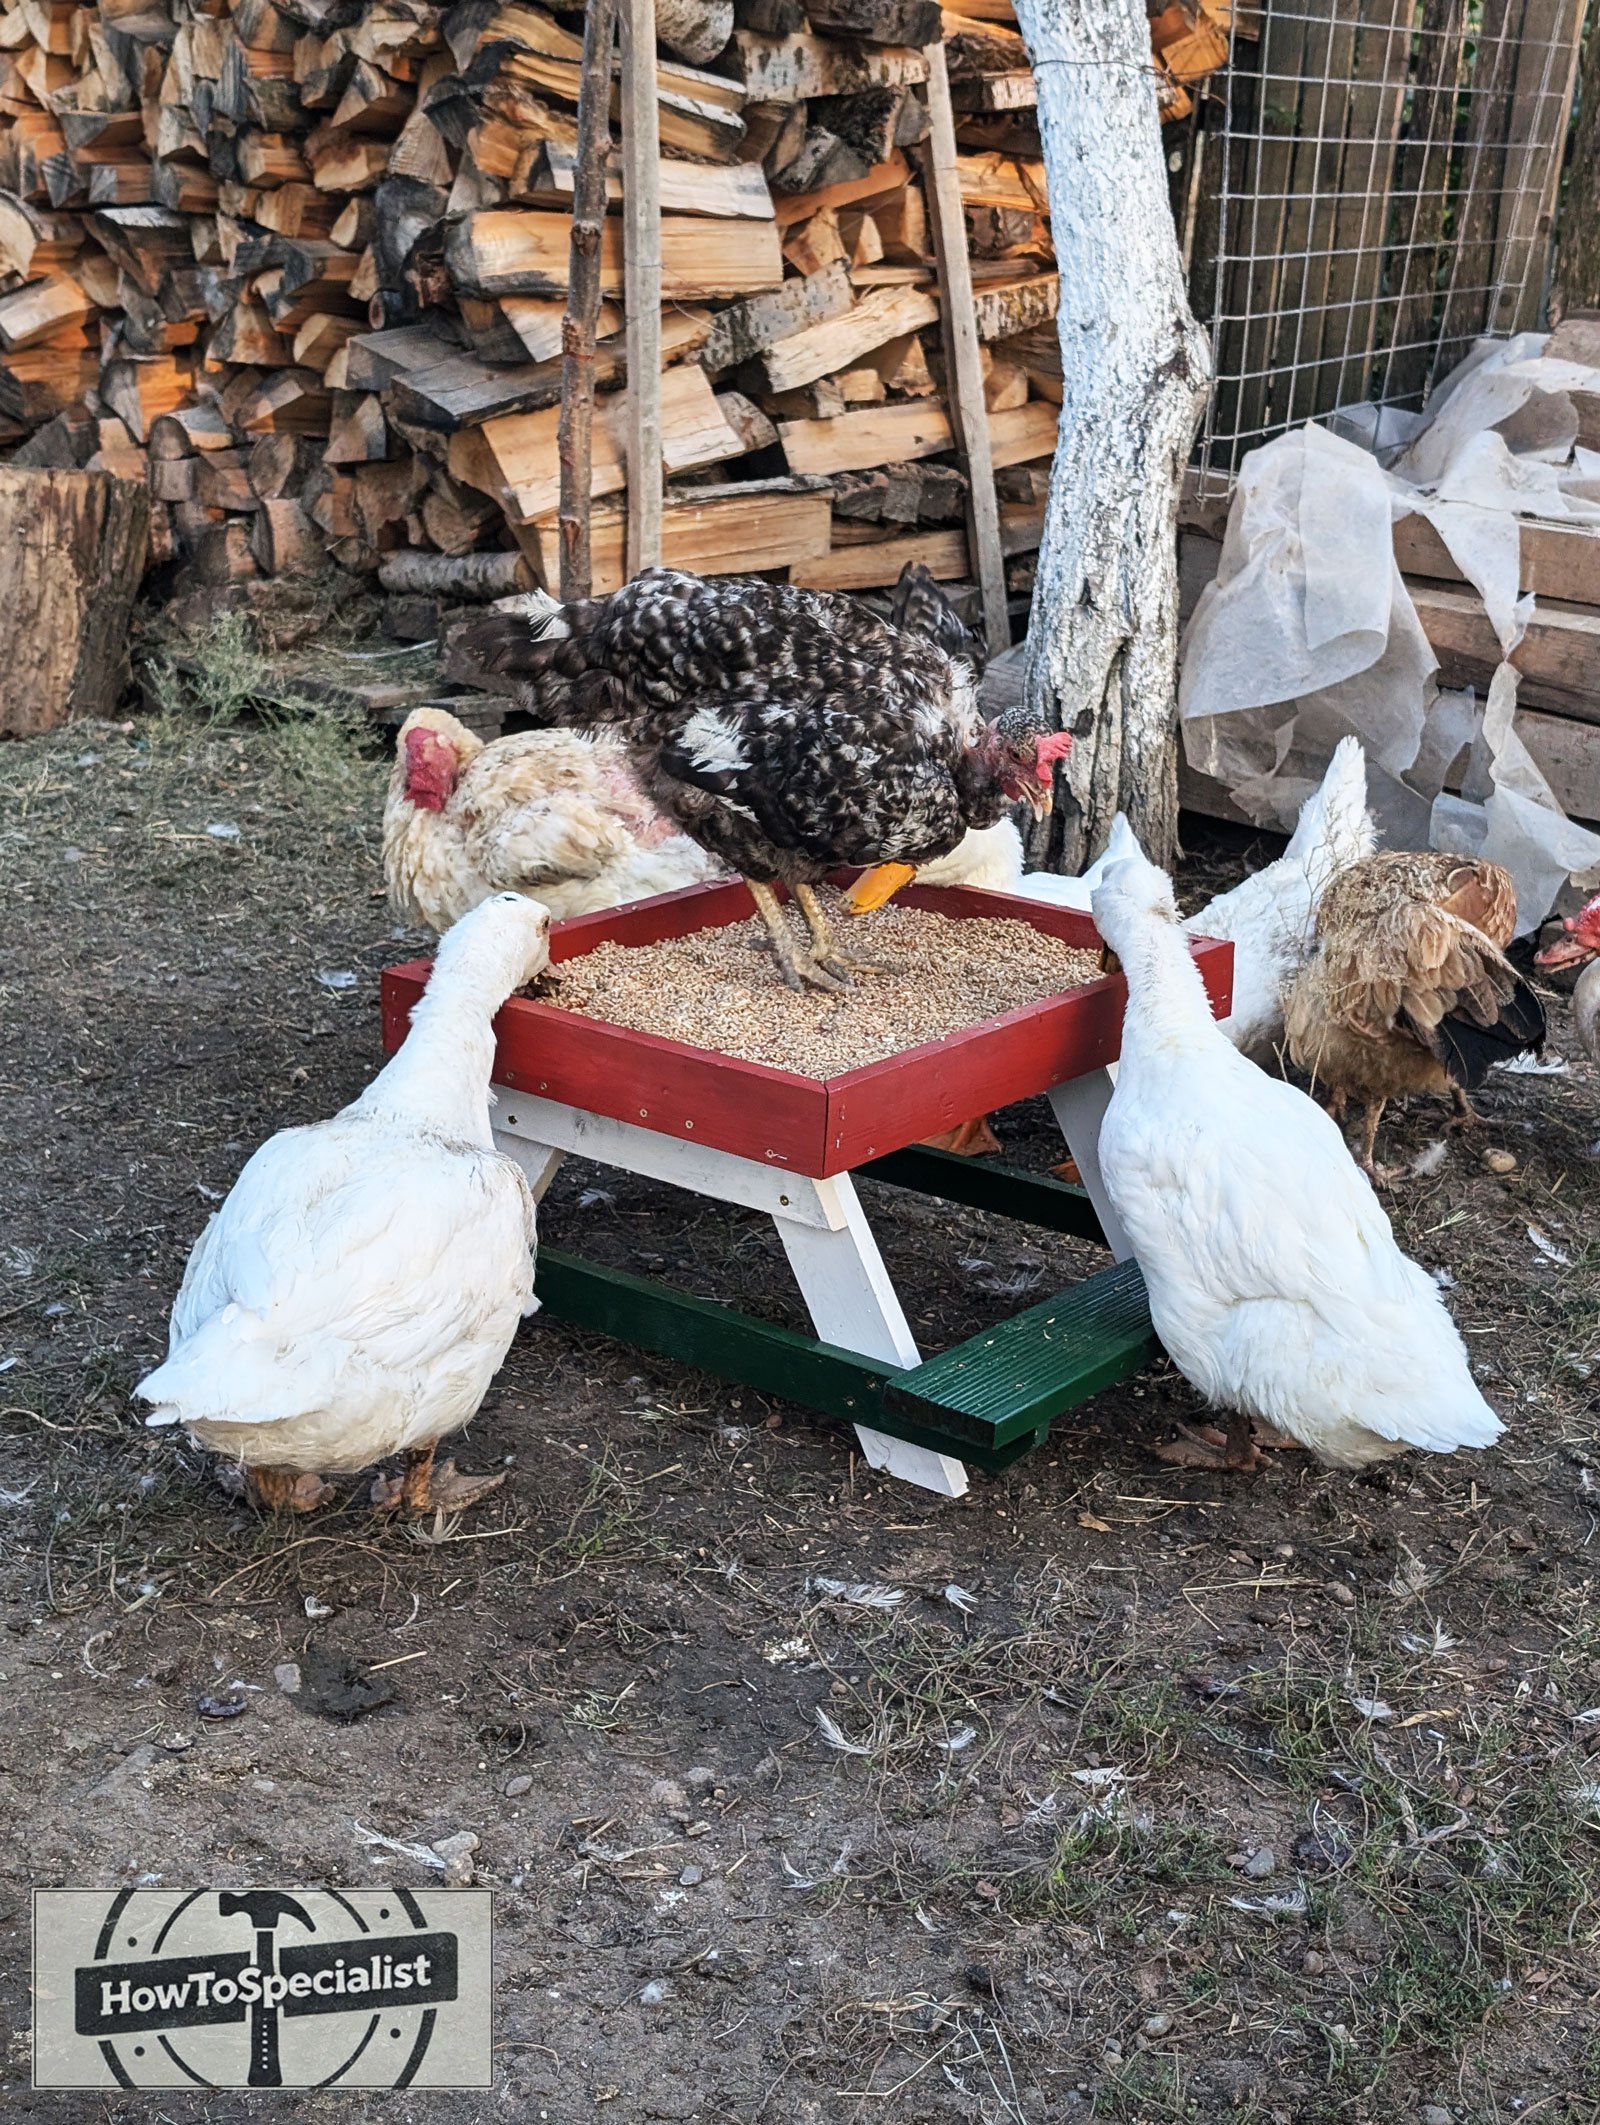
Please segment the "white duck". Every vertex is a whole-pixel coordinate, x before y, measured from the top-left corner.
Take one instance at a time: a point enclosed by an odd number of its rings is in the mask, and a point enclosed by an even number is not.
[[[1105,851],[1082,876],[1068,877],[1048,872],[1025,872],[1022,835],[1009,817],[986,829],[970,829],[952,852],[920,867],[886,864],[867,870],[845,894],[845,903],[852,913],[861,913],[882,905],[913,878],[922,885],[971,887],[1004,893],[1088,913],[1093,890],[1109,864],[1142,852],[1125,815],[1116,814]],[[928,1147],[968,1156],[996,1154],[1003,1150],[987,1116],[982,1116],[926,1140]],[[1069,1160],[1054,1169],[1055,1176],[1075,1182],[1079,1178],[1075,1164]]]
[[[991,828],[970,830],[952,853],[915,869],[916,882],[923,885],[958,885],[1002,892],[1048,904],[1089,912],[1092,892],[1110,864],[1141,853],[1137,838],[1123,813],[1116,814],[1104,853],[1078,878],[1048,872],[1026,872],[1022,836],[1013,821],[1006,818]]]
[[[1215,1024],[1164,874],[1141,858],[1113,868],[1093,899],[1096,926],[1121,961],[1129,990],[1117,1084],[1103,1124],[1099,1152],[1105,1185],[1145,1276],[1154,1328],[1176,1365],[1212,1405],[1231,1411],[1226,1448],[1193,1438],[1166,1453],[1191,1465],[1253,1467],[1250,1419],[1286,1432],[1333,1466],[1354,1468],[1413,1447],[1439,1452],[1493,1443],[1503,1428],[1472,1380],[1462,1343],[1431,1278],[1401,1252],[1370,1184],[1354,1164],[1338,1128],[1304,1093],[1248,1064]]]
[[[1321,785],[1302,805],[1295,831],[1283,855],[1187,919],[1183,927],[1190,933],[1234,942],[1232,1010],[1220,1027],[1240,1051],[1263,1064],[1273,1063],[1284,1036],[1284,994],[1289,983],[1311,954],[1318,903],[1334,876],[1376,850],[1376,829],[1367,806],[1365,754],[1358,739],[1347,735],[1335,749]]]
[[[404,1045],[360,1097],[330,1120],[280,1131],[255,1153],[195,1246],[172,1314],[169,1357],[134,1390],[151,1407],[150,1426],[180,1423],[201,1443],[242,1463],[257,1501],[308,1510],[329,1492],[310,1472],[350,1473],[403,1449],[413,1456],[403,1486],[378,1500],[418,1511],[466,1506],[503,1478],[473,1481],[432,1465],[436,1442],[474,1416],[533,1298],[535,1207],[520,1167],[495,1150],[488,1111],[495,1014],[510,994],[548,965],[549,911],[530,898],[502,892],[465,917],[445,937]]]
[[[1600,1064],[1600,895],[1586,903],[1575,917],[1564,918],[1561,935],[1536,955],[1536,964],[1551,968],[1584,966],[1571,995],[1575,1031],[1580,1044],[1591,1059]]]

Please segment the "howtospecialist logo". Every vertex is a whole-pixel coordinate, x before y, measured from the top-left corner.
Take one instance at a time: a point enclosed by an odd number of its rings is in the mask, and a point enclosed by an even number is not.
[[[34,2085],[38,2088],[488,2087],[491,2083],[491,1892],[464,1888],[418,1891],[382,1889],[40,1890],[34,1896]]]

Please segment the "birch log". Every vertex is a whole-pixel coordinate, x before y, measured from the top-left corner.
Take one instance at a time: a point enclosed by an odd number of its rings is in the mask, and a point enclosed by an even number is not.
[[[1115,812],[1124,810],[1153,859],[1169,864],[1176,847],[1176,525],[1182,478],[1206,394],[1210,365],[1207,343],[1189,308],[1168,197],[1145,7],[1140,0],[1016,0],[1019,23],[1032,53],[1060,284],[1061,422],[1033,596],[1026,688],[1077,741],[1062,771],[1065,793],[1029,851],[1034,860],[1075,873],[1104,846]]]

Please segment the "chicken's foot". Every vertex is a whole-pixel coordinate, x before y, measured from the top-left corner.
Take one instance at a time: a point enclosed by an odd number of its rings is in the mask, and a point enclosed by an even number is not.
[[[800,991],[809,986],[832,992],[841,992],[849,985],[846,979],[819,965],[812,954],[802,951],[785,922],[781,906],[771,886],[746,878],[745,882],[769,932],[782,977],[789,988]]]
[[[1376,1136],[1387,1100],[1381,1099],[1368,1100],[1365,1108],[1361,1151],[1357,1155],[1357,1162],[1361,1169],[1376,1186],[1388,1186],[1400,1178],[1403,1168],[1380,1165],[1375,1162]]]
[[[457,1513],[478,1502],[505,1481],[505,1471],[486,1477],[465,1477],[459,1473],[452,1458],[435,1467],[437,1439],[410,1454],[403,1478],[377,1477],[372,1486],[373,1513],[386,1516],[397,1512],[409,1517],[426,1517],[436,1512]]]
[[[1472,1104],[1465,1090],[1460,1085],[1452,1085],[1451,1095],[1453,1112],[1451,1120],[1445,1125],[1447,1133],[1460,1133],[1475,1127],[1484,1126],[1486,1119]]]
[[[337,1494],[334,1486],[315,1474],[274,1467],[245,1467],[244,1474],[246,1496],[261,1509],[270,1512],[288,1511],[298,1514],[308,1514],[331,1502]]]
[[[1179,1437],[1154,1448],[1156,1457],[1172,1466],[1243,1473],[1257,1472],[1266,1465],[1249,1416],[1234,1410],[1228,1414],[1226,1431],[1211,1423],[1198,1429],[1179,1423]]]
[[[880,971],[874,964],[846,953],[837,943],[827,916],[813,888],[806,884],[796,884],[793,889],[794,897],[811,932],[814,962],[848,983],[851,973]]]

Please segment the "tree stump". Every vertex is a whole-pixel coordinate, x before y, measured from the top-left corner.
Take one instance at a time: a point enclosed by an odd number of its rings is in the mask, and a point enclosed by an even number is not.
[[[146,487],[103,472],[0,469],[0,696],[0,734],[25,736],[51,729],[70,719],[112,716],[125,684],[131,612],[147,555],[149,508]]]

